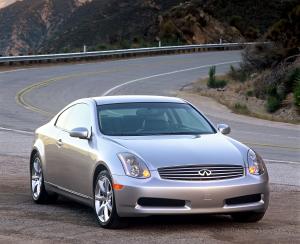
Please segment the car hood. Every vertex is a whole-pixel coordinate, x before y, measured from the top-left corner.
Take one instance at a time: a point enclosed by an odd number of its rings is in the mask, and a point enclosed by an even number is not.
[[[244,160],[241,152],[236,145],[231,142],[229,138],[221,134],[217,133],[218,134],[213,134],[197,136],[190,135],[170,136],[121,137],[110,137],[109,139],[123,147],[125,147],[125,151],[129,151],[138,155],[146,162],[150,170],[154,170],[161,167],[185,165],[210,165],[219,164],[240,165],[244,166]]]

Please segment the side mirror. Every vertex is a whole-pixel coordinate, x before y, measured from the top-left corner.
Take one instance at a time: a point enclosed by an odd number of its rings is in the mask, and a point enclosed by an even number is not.
[[[72,129],[69,133],[70,136],[73,137],[83,139],[88,139],[90,138],[90,134],[88,129],[86,128],[79,127],[81,128],[76,128]]]
[[[226,124],[219,124],[218,123],[217,128],[221,133],[225,135],[230,133],[231,132],[231,128]]]

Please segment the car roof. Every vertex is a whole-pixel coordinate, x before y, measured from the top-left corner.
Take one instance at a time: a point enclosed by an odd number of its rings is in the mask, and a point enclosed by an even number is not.
[[[97,105],[111,104],[124,103],[128,103],[147,102],[158,102],[177,103],[187,103],[182,99],[174,97],[160,96],[138,95],[120,95],[118,96],[111,96],[95,97],[91,98],[96,101]]]

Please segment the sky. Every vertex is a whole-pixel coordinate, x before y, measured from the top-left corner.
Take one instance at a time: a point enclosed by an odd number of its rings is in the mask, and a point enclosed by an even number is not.
[[[0,0],[0,8],[6,7],[8,5],[13,3],[17,1],[18,0]]]

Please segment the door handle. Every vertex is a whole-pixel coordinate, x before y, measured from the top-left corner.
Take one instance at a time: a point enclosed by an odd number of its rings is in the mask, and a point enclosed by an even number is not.
[[[63,144],[62,139],[58,139],[56,143],[58,147],[61,147]]]

